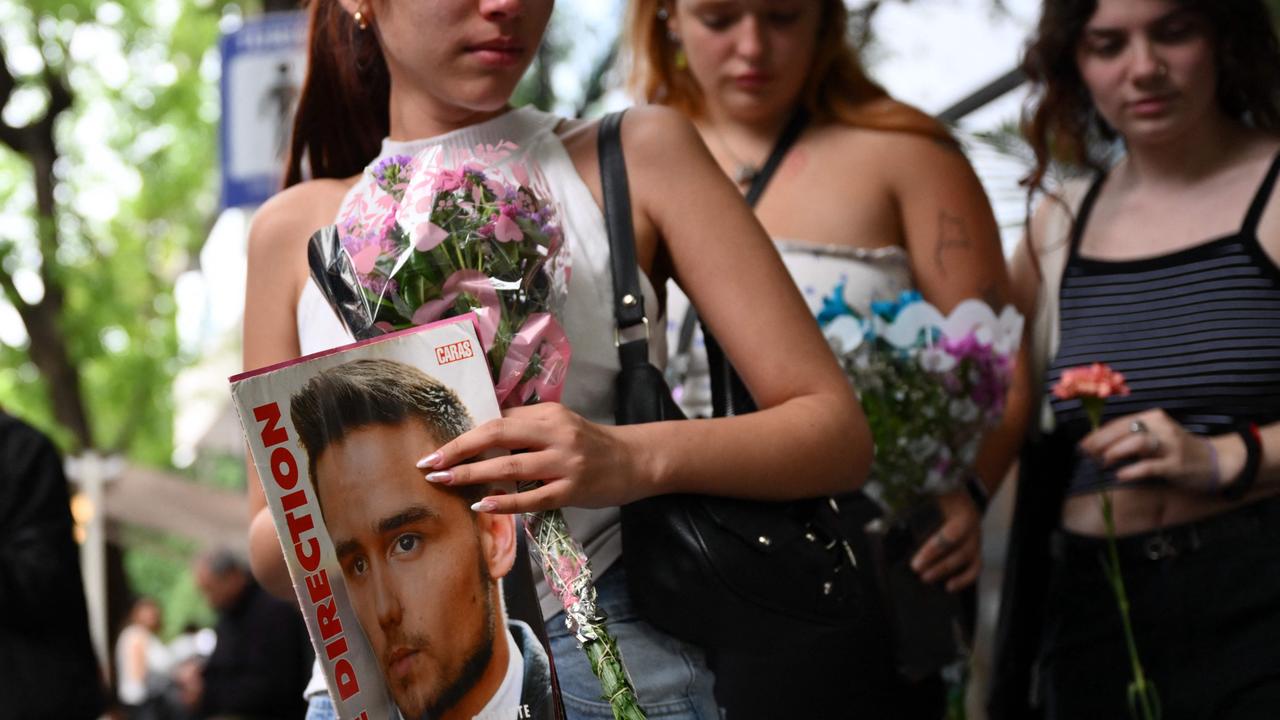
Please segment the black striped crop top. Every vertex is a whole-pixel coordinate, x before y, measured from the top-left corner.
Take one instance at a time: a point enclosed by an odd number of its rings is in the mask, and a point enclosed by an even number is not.
[[[1046,377],[1046,393],[1066,369],[1100,361],[1123,373],[1132,394],[1109,399],[1103,420],[1160,407],[1191,432],[1208,436],[1228,432],[1242,422],[1270,423],[1280,419],[1280,270],[1262,247],[1255,232],[1280,168],[1277,154],[1253,200],[1238,232],[1156,257],[1121,261],[1081,258],[1078,244],[1104,176],[1097,177],[1084,200],[1071,237],[1072,246],[1062,279],[1059,300],[1060,344]],[[1079,400],[1060,401],[1049,393],[1058,431],[1075,443],[1090,430]],[[1116,484],[1114,474],[1084,459],[1074,463],[1067,494],[1089,493]]]

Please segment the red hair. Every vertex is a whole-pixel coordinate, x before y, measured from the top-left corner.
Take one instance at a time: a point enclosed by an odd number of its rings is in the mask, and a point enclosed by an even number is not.
[[[914,133],[953,144],[954,138],[943,124],[920,110],[892,98],[885,89],[867,76],[846,39],[848,16],[843,0],[820,0],[822,7],[814,56],[799,100],[817,121],[832,121],[869,129]],[[649,102],[671,106],[692,117],[699,117],[703,111],[704,95],[691,74],[675,65],[677,46],[668,36],[666,24],[659,11],[669,6],[671,0],[633,0],[629,6],[625,38],[629,67],[628,88],[634,96]]]

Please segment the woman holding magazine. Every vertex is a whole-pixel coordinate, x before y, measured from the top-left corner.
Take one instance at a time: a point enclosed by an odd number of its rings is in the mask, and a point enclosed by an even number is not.
[[[618,505],[659,493],[692,492],[776,500],[852,491],[862,482],[872,454],[861,410],[764,233],[687,121],[667,109],[632,110],[623,127],[640,270],[651,282],[643,293],[650,324],[658,327],[665,280],[700,278],[687,292],[719,337],[764,410],[742,418],[613,427],[613,380],[618,367],[610,300],[609,247],[601,214],[595,123],[564,121],[529,108],[511,110],[509,96],[534,55],[551,12],[552,0],[373,0],[313,0],[308,77],[300,99],[285,190],[261,208],[250,231],[244,365],[258,367],[351,341],[309,277],[305,248],[313,230],[333,223],[363,169],[382,155],[413,154],[438,142],[477,144],[511,140],[531,153],[560,203],[574,272],[562,321],[574,351],[562,404],[544,404],[514,410],[446,445],[426,463],[432,481],[461,485],[501,480],[541,480],[539,490],[488,498],[480,511],[510,513],[563,506],[574,533],[590,553],[599,597],[646,709],[665,717],[718,718],[702,650],[665,635],[630,614],[619,561]],[[561,688],[570,717],[612,717],[584,658],[564,632],[557,600],[542,593]],[[254,573],[280,594],[289,592],[281,551],[256,480],[251,480]],[[528,450],[517,457],[457,465],[461,461],[497,447]],[[314,718],[325,710],[322,693],[313,703]],[[762,344],[789,352],[762,352]]]
[[[1007,298],[1008,281],[994,218],[980,184],[953,137],[938,121],[894,99],[866,76],[846,38],[847,10],[840,0],[633,0],[628,18],[629,86],[638,100],[674,107],[691,119],[722,171],[748,195],[783,137],[800,132],[759,195],[756,211],[815,315],[838,283],[847,302],[866,317],[874,300],[890,300],[913,287],[945,313],[965,298],[981,298],[998,311]],[[940,717],[943,689],[936,676],[911,684],[895,674],[884,617],[870,614],[856,634],[814,638],[801,653],[763,656],[721,653],[715,658],[719,694],[730,718],[783,716],[794,698],[778,696],[766,678],[781,673],[804,680],[805,709],[871,717]],[[956,592],[973,584],[980,569],[980,512],[963,487],[938,498],[944,522],[919,549],[911,564],[921,579]],[[997,431],[974,468],[988,488],[998,483],[1015,450],[1017,438]],[[871,502],[861,494],[848,511],[855,514]],[[1016,429],[1021,421],[1015,406],[1005,427]]]
[[[1093,431],[1078,400],[1049,399],[1035,441],[1025,450],[1011,542],[992,718],[1027,718],[1029,696],[1050,718],[1123,717],[1130,702],[1126,687],[1135,676],[1117,604],[1098,559],[1106,544],[1101,498],[1109,494],[1135,650],[1167,719],[1274,717],[1280,696],[1280,469],[1280,215],[1274,211],[1275,178],[1280,168],[1280,58],[1272,18],[1261,0],[1235,2],[1155,0],[1048,1],[1024,63],[1036,94],[1024,129],[1037,157],[1028,187],[1042,191],[1050,161],[1061,159],[1093,176],[1068,183],[1041,204],[1014,261],[1015,292],[1028,317],[1036,317],[1033,359],[1036,386],[1047,390],[1070,368],[1101,361],[1124,375],[1131,394],[1107,400],[1100,427]]]

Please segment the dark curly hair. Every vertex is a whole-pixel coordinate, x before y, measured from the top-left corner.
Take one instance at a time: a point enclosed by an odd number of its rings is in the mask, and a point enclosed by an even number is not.
[[[1022,132],[1035,154],[1034,169],[1021,181],[1031,194],[1043,188],[1043,180],[1051,163],[1056,162],[1097,170],[1104,168],[1098,140],[1113,140],[1116,134],[1099,117],[1076,64],[1076,51],[1083,29],[1097,8],[1097,0],[1045,0],[1040,21],[1022,62],[1022,68],[1033,87],[1033,101],[1022,121]],[[1214,39],[1218,103],[1228,116],[1268,132],[1280,132],[1280,53],[1270,11],[1263,0],[1176,0],[1178,5],[1196,12],[1207,21]]]

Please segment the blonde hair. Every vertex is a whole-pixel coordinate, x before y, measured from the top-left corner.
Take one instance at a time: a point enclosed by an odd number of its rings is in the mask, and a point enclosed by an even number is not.
[[[878,130],[914,133],[950,143],[956,142],[944,124],[920,110],[892,98],[885,89],[867,76],[846,38],[848,15],[843,0],[817,0],[823,5],[813,59],[800,100],[813,118],[819,122],[835,121],[852,126]],[[670,6],[672,0],[630,0],[624,39],[629,91],[636,99],[674,107],[692,118],[702,116],[704,95],[690,72],[676,67],[676,45],[668,36],[666,24],[659,11]]]

